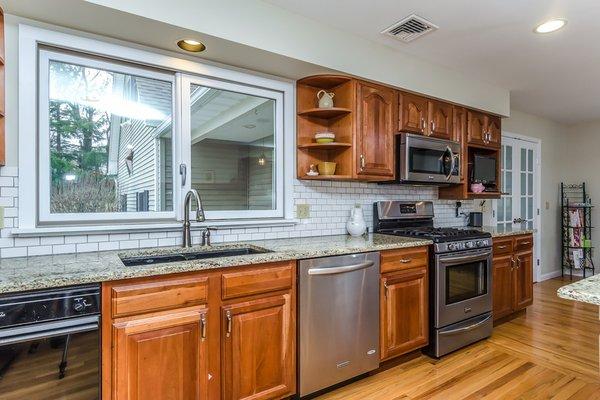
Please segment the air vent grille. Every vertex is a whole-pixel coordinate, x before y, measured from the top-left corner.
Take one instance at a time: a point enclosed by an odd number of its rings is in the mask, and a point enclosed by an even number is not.
[[[411,15],[396,23],[381,32],[403,42],[408,43],[426,34],[434,31],[438,29],[436,25],[425,19],[414,14]]]

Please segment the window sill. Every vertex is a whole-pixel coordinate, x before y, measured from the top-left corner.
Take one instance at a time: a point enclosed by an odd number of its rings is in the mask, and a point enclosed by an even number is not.
[[[106,225],[74,226],[48,227],[24,228],[16,228],[11,231],[12,236],[19,237],[63,236],[76,235],[96,234],[127,233],[174,231],[181,230],[183,226],[181,222],[174,223],[139,224]],[[226,221],[218,221],[199,223],[192,221],[191,230],[199,230],[209,226],[219,229],[242,228],[279,227],[296,225],[299,221],[296,219],[270,219],[268,220],[248,220]]]

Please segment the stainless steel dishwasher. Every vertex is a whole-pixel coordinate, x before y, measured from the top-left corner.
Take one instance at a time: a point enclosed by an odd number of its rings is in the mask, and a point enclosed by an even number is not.
[[[379,360],[379,252],[357,254],[302,260],[299,264],[299,373],[299,393],[302,397],[378,368]]]

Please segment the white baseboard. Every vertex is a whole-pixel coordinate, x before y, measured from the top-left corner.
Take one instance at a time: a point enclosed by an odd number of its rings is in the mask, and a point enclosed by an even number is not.
[[[555,278],[561,276],[561,270],[558,270],[543,274],[540,277],[540,281],[543,281]]]

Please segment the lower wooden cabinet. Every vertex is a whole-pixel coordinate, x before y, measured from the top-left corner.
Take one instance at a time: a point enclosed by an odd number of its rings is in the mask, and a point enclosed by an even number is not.
[[[283,262],[228,269],[226,273],[216,271],[103,283],[102,324],[102,400],[200,400],[220,398],[230,400],[275,400],[294,396],[296,388],[296,313],[295,262]],[[167,287],[167,294],[174,297],[167,302],[156,296]],[[126,306],[133,301],[136,307]],[[141,302],[144,297],[152,301]]]
[[[134,400],[165,399],[178,399],[195,400],[208,398],[207,385],[207,359],[206,320],[207,310],[203,308],[194,310],[113,323],[113,377],[112,398]]]
[[[493,276],[493,310],[494,320],[504,317],[525,308],[533,303],[533,270],[534,260],[532,246],[533,240],[532,235],[522,235],[508,238],[494,239]]]
[[[277,296],[228,305],[222,308],[223,325],[222,330],[225,334],[222,340],[222,400],[254,399],[273,399],[293,395],[295,386],[294,332],[295,321],[292,314],[291,298],[288,293]]]
[[[381,360],[386,360],[409,352],[428,345],[428,267],[426,263],[424,266],[402,270],[382,275],[380,289],[380,319],[380,354]]]

